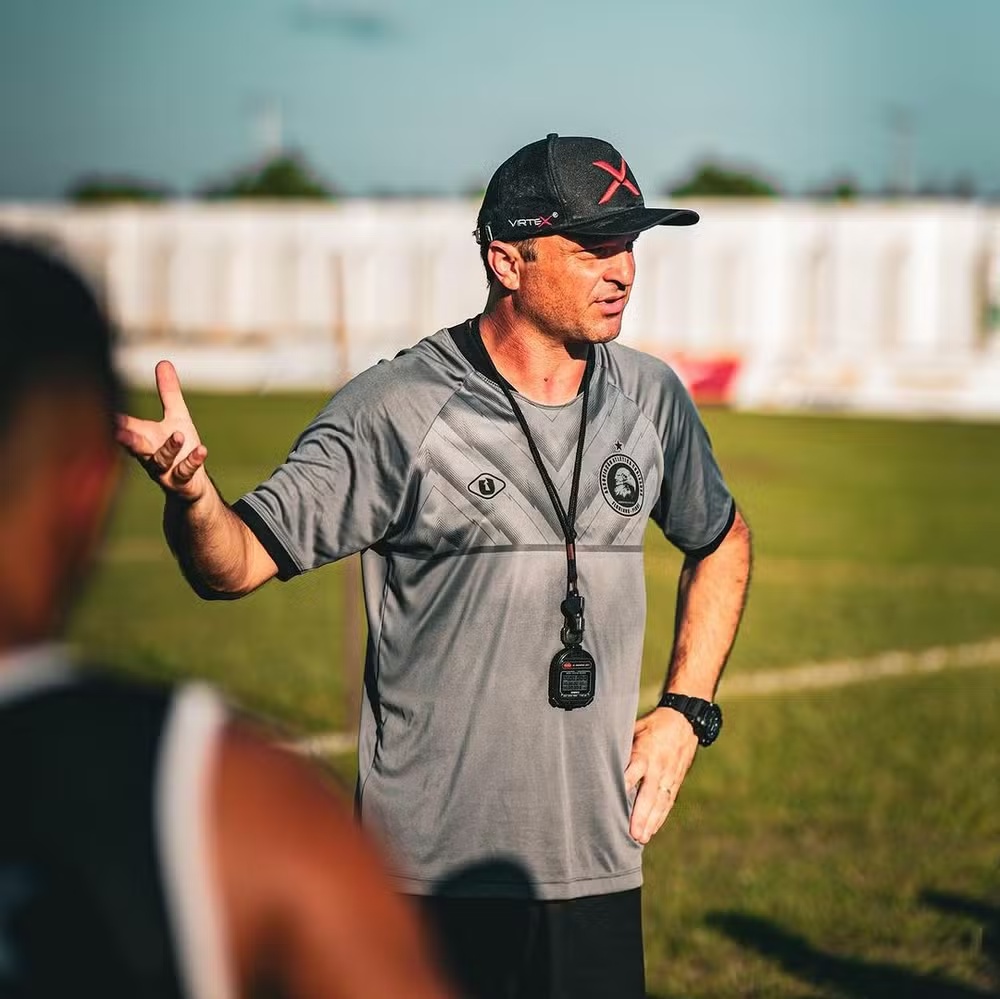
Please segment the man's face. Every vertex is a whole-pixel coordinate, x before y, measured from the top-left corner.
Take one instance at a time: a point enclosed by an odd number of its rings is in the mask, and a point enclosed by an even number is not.
[[[515,307],[544,333],[563,342],[603,343],[612,340],[620,333],[622,317],[635,276],[633,245],[636,234],[624,236],[570,238],[559,234],[536,239],[536,260],[524,263],[518,290],[515,294]]]

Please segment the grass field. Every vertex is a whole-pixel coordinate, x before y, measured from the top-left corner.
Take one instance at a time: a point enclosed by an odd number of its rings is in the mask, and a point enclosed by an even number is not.
[[[726,728],[717,746],[701,753],[672,817],[647,851],[645,899],[649,995],[658,997],[815,996],[975,997],[996,994],[1000,986],[1000,664],[887,679],[824,690],[726,698]],[[727,475],[755,531],[757,557],[750,603],[726,679],[816,662],[985,641],[1000,634],[1000,426],[784,417],[711,411],[705,416]],[[356,585],[350,566],[338,565],[232,603],[202,604],[186,589],[160,537],[160,493],[135,470],[128,477],[105,561],[73,628],[82,645],[124,670],[161,678],[206,674],[244,703],[296,733],[344,728],[356,676],[336,664],[359,654],[344,643],[345,587]],[[230,499],[258,481],[283,457],[296,432],[321,404],[320,397],[193,397],[189,401],[208,445],[213,476]],[[651,531],[646,562],[650,609],[643,683],[658,682],[670,642],[678,557]],[[139,411],[153,413],[152,399],[138,399]],[[334,763],[349,777],[350,759]]]

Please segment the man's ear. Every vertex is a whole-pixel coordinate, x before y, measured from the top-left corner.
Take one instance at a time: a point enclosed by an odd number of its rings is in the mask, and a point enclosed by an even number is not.
[[[117,449],[109,445],[98,448],[88,448],[62,461],[59,470],[59,485],[63,499],[64,523],[69,531],[81,539],[96,539],[101,536],[116,493],[121,471],[121,459]]]
[[[520,269],[523,264],[523,259],[517,249],[510,244],[495,240],[490,243],[487,253],[487,262],[497,281],[508,291],[514,291],[519,288],[520,280]]]

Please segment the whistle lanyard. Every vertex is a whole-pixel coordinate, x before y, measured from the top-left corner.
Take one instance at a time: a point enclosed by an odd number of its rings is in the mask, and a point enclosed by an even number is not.
[[[487,370],[491,372],[506,397],[527,441],[534,462],[540,474],[556,514],[565,539],[567,564],[567,598],[578,596],[577,582],[578,578],[575,545],[576,538],[575,525],[579,486],[586,433],[590,383],[594,365],[594,348],[589,346],[583,382],[583,395],[581,416],[568,510],[564,508],[554,484],[545,466],[526,420],[507,382],[499,373],[483,342],[477,325],[473,325],[473,337],[482,354]]]

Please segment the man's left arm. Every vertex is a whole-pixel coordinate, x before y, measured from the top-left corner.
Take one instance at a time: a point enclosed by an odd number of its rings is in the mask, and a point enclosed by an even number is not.
[[[749,526],[737,510],[731,529],[713,552],[702,558],[686,557],[681,571],[678,588],[674,644],[664,693],[678,693],[712,701],[735,637],[744,607],[751,567],[751,539]],[[625,775],[629,789],[639,786],[631,817],[630,834],[643,845],[659,830],[674,804],[681,785],[692,764],[699,742],[691,723],[678,709],[660,706],[636,722],[630,760]]]

